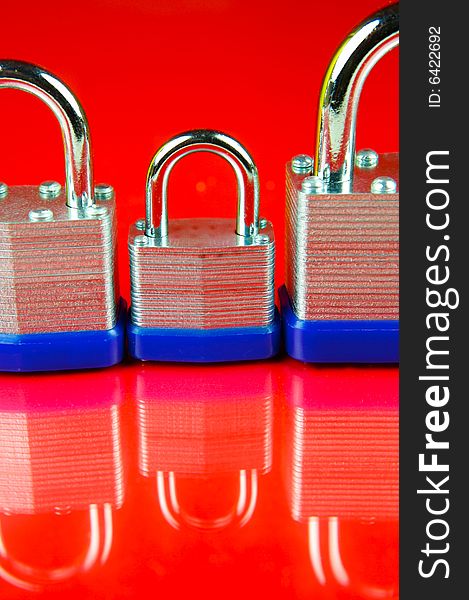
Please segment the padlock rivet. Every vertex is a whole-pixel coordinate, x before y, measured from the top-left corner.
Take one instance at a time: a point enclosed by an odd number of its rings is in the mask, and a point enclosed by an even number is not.
[[[260,234],[255,237],[255,243],[264,245],[265,244],[269,243],[270,239],[268,235],[264,234]]]
[[[297,174],[306,174],[311,173],[313,166],[314,162],[312,158],[305,154],[301,154],[294,157],[291,162],[291,167],[293,172]]]
[[[0,182],[0,199],[1,199],[5,198],[8,194],[8,185],[2,182]]]
[[[371,192],[375,194],[391,194],[396,193],[397,189],[397,184],[395,180],[390,177],[383,176],[377,178],[372,182],[371,187]]]
[[[95,197],[96,200],[109,200],[113,198],[114,194],[114,190],[112,186],[108,184],[97,184],[94,189]]]
[[[135,226],[138,230],[143,231],[144,231],[146,227],[146,223],[145,219],[138,219],[135,224]]]
[[[34,209],[29,212],[29,217],[30,221],[36,222],[40,222],[49,221],[53,219],[53,213],[50,209],[44,208]]]
[[[139,235],[134,238],[134,245],[139,246],[144,246],[148,245],[148,237],[144,235]]]
[[[57,198],[60,194],[62,188],[61,184],[55,181],[44,181],[39,186],[39,194],[41,198],[46,199],[52,199]]]
[[[322,191],[323,187],[323,180],[318,176],[309,176],[302,181],[302,191],[307,194],[313,194]]]
[[[93,205],[91,206],[86,208],[86,214],[89,216],[95,216],[97,216],[95,217],[107,215],[108,211],[107,207],[101,206]]]
[[[369,148],[365,148],[356,153],[355,163],[358,168],[365,169],[371,169],[377,167],[379,160],[379,156],[377,152]]]

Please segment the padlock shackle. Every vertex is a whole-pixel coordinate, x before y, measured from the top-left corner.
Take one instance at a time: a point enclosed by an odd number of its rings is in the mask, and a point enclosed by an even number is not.
[[[79,102],[70,89],[54,75],[38,66],[21,61],[5,60],[0,60],[0,88],[10,88],[24,91],[33,95],[42,100],[54,113],[60,124],[64,140],[66,179],[66,205],[76,209],[89,207],[93,204],[92,187],[92,168],[89,129],[85,114]]]
[[[145,234],[150,238],[165,239],[168,235],[167,188],[170,174],[175,164],[183,157],[196,152],[211,152],[225,159],[232,167],[236,174],[238,189],[238,199],[236,223],[236,234],[245,237],[256,235],[259,228],[259,181],[258,172],[253,160],[245,148],[236,140],[224,133],[212,130],[194,130],[177,135],[163,145],[156,153],[151,161],[147,176],[146,187],[146,225]]]
[[[361,91],[368,74],[380,59],[399,44],[399,3],[386,7],[369,16],[352,31],[336,52],[327,70],[321,89],[319,105],[315,168],[314,174],[331,183],[349,183],[350,191],[353,179],[356,125],[358,108]]]

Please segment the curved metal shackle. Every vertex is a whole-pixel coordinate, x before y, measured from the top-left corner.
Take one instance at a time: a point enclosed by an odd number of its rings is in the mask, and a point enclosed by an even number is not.
[[[64,141],[65,155],[67,205],[72,208],[85,208],[93,204],[92,191],[92,171],[89,129],[85,114],[77,99],[68,87],[55,76],[40,67],[26,62],[9,60],[0,60],[0,88],[10,88],[24,91],[38,97],[53,111],[61,126]]]
[[[232,167],[236,174],[238,189],[238,200],[236,224],[236,234],[245,237],[256,235],[259,228],[259,181],[258,172],[253,160],[245,148],[236,140],[224,133],[212,130],[194,130],[177,135],[163,145],[156,153],[151,161],[147,176],[146,187],[146,225],[145,234],[150,237],[162,239],[168,237],[167,187],[170,174],[175,164],[183,157],[195,152],[210,152],[218,155],[225,159]]]
[[[315,174],[331,182],[352,182],[354,165],[356,121],[361,90],[368,75],[377,62],[392,49],[399,44],[399,3],[386,7],[369,16],[352,31],[336,52],[325,75],[320,95],[315,167]]]

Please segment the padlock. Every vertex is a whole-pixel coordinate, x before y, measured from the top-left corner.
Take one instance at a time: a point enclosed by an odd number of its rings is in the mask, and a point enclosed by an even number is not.
[[[241,527],[249,522],[256,508],[259,483],[272,466],[273,434],[273,396],[271,368],[269,362],[250,366],[248,389],[245,384],[245,370],[239,365],[212,366],[208,365],[174,366],[143,365],[135,373],[135,389],[133,393],[137,399],[139,470],[144,477],[155,479],[158,505],[167,523],[177,529],[185,527],[207,530],[234,526]],[[229,508],[220,509],[219,497],[216,508],[207,516],[207,506],[212,498],[204,499],[202,510],[197,511],[191,506],[188,480],[192,495],[205,485],[219,482],[221,477],[224,483],[237,482],[227,491]]]
[[[111,186],[103,185],[92,187],[92,167],[88,123],[80,104],[68,87],[52,74],[35,65],[16,61],[0,60],[0,88],[10,88],[27,92],[42,100],[53,112],[61,125],[65,150],[66,182],[65,189],[57,182],[45,182],[38,186],[9,186],[0,183],[0,371],[38,371],[105,367],[120,362],[123,356],[125,325],[125,306],[118,296],[114,267],[116,234],[114,193]]]
[[[315,161],[308,155],[296,155],[286,166],[286,284],[280,291],[286,350],[293,357],[306,362],[398,363],[399,326],[398,315],[399,294],[398,219],[399,206],[398,183],[398,154],[379,154],[367,148],[355,154],[355,129],[360,92],[370,69],[399,42],[399,12],[395,3],[368,17],[346,39],[336,53],[326,73],[320,97],[318,135]]]
[[[121,413],[122,390],[120,381],[113,369],[103,371],[88,371],[72,375],[60,373],[37,375],[33,378],[24,377],[19,380],[16,375],[0,375],[0,578],[22,589],[38,591],[49,585],[59,584],[85,574],[92,568],[105,563],[113,546],[113,521],[115,512],[122,507],[124,499],[124,464],[122,448]],[[27,527],[40,523],[40,531],[47,531],[46,539],[55,539],[51,531],[56,527],[68,527],[71,522],[82,522],[85,548],[71,564],[64,564],[59,555],[50,568],[39,567],[17,555],[18,542],[12,546],[12,521],[14,530],[15,524],[22,523]],[[29,545],[34,534],[26,537]]]
[[[187,362],[216,362],[263,359],[277,354],[280,341],[280,320],[274,304],[274,237],[272,224],[259,218],[259,180],[256,166],[248,153],[241,144],[226,134],[210,130],[194,130],[174,137],[159,149],[150,164],[146,186],[146,220],[139,220],[131,229],[128,242],[130,257],[131,283],[131,307],[128,328],[129,352],[133,357],[143,360]],[[185,155],[202,151],[214,153],[225,159],[235,171],[238,187],[238,203],[236,220],[213,218],[183,219],[168,219],[167,200],[167,184],[173,166]]]

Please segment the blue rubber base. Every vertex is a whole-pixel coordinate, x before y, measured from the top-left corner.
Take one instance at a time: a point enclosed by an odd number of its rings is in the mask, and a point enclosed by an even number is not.
[[[209,330],[189,329],[154,328],[145,328],[134,325],[129,318],[127,327],[128,349],[131,356],[142,361],[184,362],[203,363],[230,362],[266,359],[276,355],[279,351],[281,335],[281,323],[279,314],[276,309],[274,321],[269,326],[254,328],[226,328]]]
[[[399,363],[399,320],[340,320],[335,321],[325,320],[306,321],[298,318],[292,308],[285,285],[279,289],[286,352],[297,360],[310,363]]]
[[[17,372],[29,372],[71,370],[78,370],[107,367],[119,363],[123,359],[124,351],[126,311],[126,302],[121,298],[119,305],[117,322],[114,328],[109,330],[28,334],[18,335],[0,333],[0,371]]]

